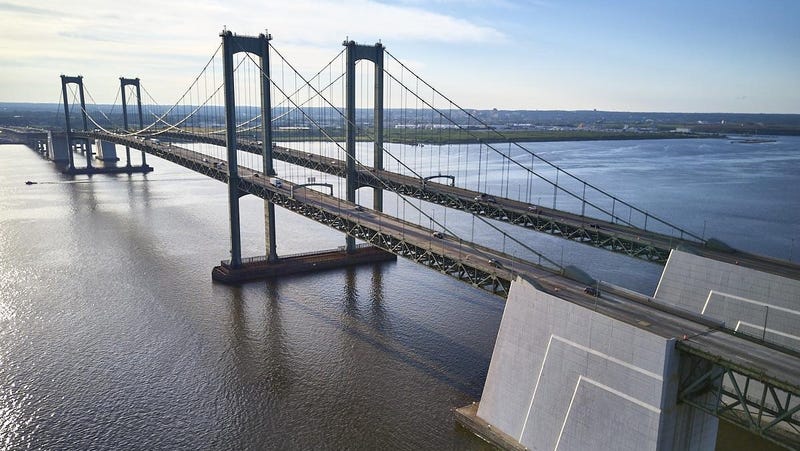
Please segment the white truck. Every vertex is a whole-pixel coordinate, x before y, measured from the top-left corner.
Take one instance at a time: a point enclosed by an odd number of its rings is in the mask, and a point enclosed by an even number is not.
[[[282,186],[282,182],[279,178],[275,177],[271,177],[273,178],[270,178],[270,184],[276,187],[277,188],[281,188]]]

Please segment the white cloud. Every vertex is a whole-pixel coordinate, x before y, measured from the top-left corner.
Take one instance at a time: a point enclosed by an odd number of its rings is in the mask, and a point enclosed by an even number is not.
[[[34,68],[25,80],[33,92],[50,87],[59,73],[82,73],[90,80],[114,80],[120,76],[139,76],[162,80],[171,78],[186,79],[195,75],[220,42],[219,33],[224,26],[237,33],[254,35],[263,32],[267,26],[274,37],[274,45],[282,50],[302,69],[318,68],[339,51],[339,44],[347,37],[363,43],[372,43],[381,40],[392,44],[433,42],[452,43],[495,41],[505,39],[501,31],[456,17],[428,11],[418,6],[385,4],[372,0],[297,0],[289,2],[190,0],[139,0],[134,3],[109,2],[105,0],[83,0],[79,2],[42,1],[31,7],[27,2],[12,0],[0,4],[3,17],[0,29],[0,66]],[[50,100],[21,98],[19,91],[7,90],[8,86],[19,86],[23,81],[8,78],[21,72],[4,70],[0,75],[0,101]],[[110,86],[114,81],[102,81]]]

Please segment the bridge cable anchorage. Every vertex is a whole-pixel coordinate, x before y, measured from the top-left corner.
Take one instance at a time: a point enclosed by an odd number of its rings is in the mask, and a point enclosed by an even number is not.
[[[495,128],[487,124],[454,102],[420,77],[412,70],[406,66],[386,49],[387,54],[405,70],[407,70],[434,92],[458,108],[460,112],[479,123],[485,130],[496,135],[502,141],[511,143],[519,149],[560,172],[594,190],[598,193],[645,216],[645,231],[648,217],[668,228],[673,232],[680,232],[680,238],[685,239],[684,235],[695,239],[700,243],[706,242],[703,238],[680,227],[674,225],[664,220],[634,206],[579,178],[571,173],[560,168],[549,161],[537,155],[503,134]],[[596,205],[588,203],[593,207],[620,222],[633,227],[638,227],[623,218]],[[481,138],[458,124],[449,117],[446,118],[454,125],[480,142]],[[561,190],[575,199],[585,202],[584,198],[555,184],[556,188]],[[486,142],[487,147],[505,158],[510,158]],[[405,87],[410,90],[407,86],[387,71],[387,75]],[[525,167],[511,158],[511,162],[531,172]],[[554,182],[533,173],[538,177],[551,184]],[[419,98],[425,104],[434,109],[425,99]]]
[[[388,190],[393,192],[420,213],[420,214],[439,226],[450,234],[457,237],[458,235],[422,210],[422,208],[409,201],[406,196],[386,182],[382,177],[376,176],[376,179]],[[514,237],[504,232],[494,225],[490,223],[483,218],[478,216],[480,220],[527,250],[531,252],[560,270],[563,270],[562,266]],[[277,55],[312,89],[332,108],[338,112],[347,121],[346,116],[311,85],[277,50],[275,50]],[[329,141],[335,144],[341,152],[347,153],[337,141],[336,141],[309,115],[305,111],[298,107],[299,111],[305,116],[305,118],[321,131]],[[396,157],[389,151],[385,149],[383,150],[418,177],[421,181],[425,179]],[[268,78],[273,85],[286,97],[286,94],[273,80],[264,73],[262,68],[262,75]],[[356,158],[353,158],[354,162],[361,168],[369,168]],[[245,52],[248,58],[252,59],[251,55]],[[480,249],[472,247],[477,251]],[[355,127],[355,123],[350,125]],[[259,65],[253,61],[256,66]],[[470,241],[464,241],[471,244]],[[348,154],[347,158],[351,158]]]

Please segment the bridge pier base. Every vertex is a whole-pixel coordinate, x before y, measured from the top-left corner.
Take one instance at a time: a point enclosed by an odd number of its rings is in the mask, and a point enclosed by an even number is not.
[[[61,170],[62,173],[74,175],[112,174],[123,174],[146,173],[152,172],[154,169],[150,166],[145,165],[143,166],[109,166],[107,167],[99,166],[71,168],[65,166]]]
[[[47,157],[58,165],[61,166],[67,166],[70,162],[70,157],[68,154],[70,151],[66,134],[62,133],[58,133],[48,132],[48,148]]]
[[[686,367],[683,354],[676,349],[676,338],[657,334],[648,329],[651,324],[641,321],[635,325],[605,315],[589,307],[566,301],[518,277],[512,284],[504,312],[480,404],[459,409],[455,420],[503,449],[640,449],[663,450],[714,450],[719,419],[677,401],[682,371]]]
[[[120,160],[117,156],[116,150],[116,146],[114,143],[96,139],[94,145],[96,149],[95,156],[96,159],[102,161],[106,165],[114,165]]]
[[[249,258],[244,258],[238,267],[233,267],[229,261],[224,261],[212,269],[212,279],[218,282],[229,284],[236,284],[256,280],[270,279],[295,274],[313,272],[396,260],[396,255],[371,246],[356,247],[353,252],[349,253],[342,247],[338,249],[283,257],[276,261],[270,261],[268,256]]]

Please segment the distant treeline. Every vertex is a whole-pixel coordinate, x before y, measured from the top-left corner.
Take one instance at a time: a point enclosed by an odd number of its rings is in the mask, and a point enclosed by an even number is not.
[[[528,141],[678,138],[724,134],[763,135],[800,135],[800,114],[699,113],[617,112],[604,111],[478,110],[461,111],[450,110],[445,118],[430,109],[388,109],[384,111],[386,141],[412,143],[474,142],[476,136],[487,142],[509,139]],[[344,135],[344,122],[334,108],[305,108],[305,115],[282,108],[275,108],[272,116],[281,118],[274,123],[277,140],[305,134],[310,139],[322,133],[310,131],[317,127],[308,118],[321,125],[334,139]],[[55,129],[64,128],[63,106],[54,104],[0,103],[0,125],[31,126]],[[86,108],[102,127],[120,128],[122,123],[120,105],[91,105]],[[193,127],[222,128],[220,106],[199,108],[194,119],[186,124]],[[369,133],[372,126],[372,109],[358,109],[356,116],[357,126]],[[144,124],[148,124],[166,111],[167,107],[150,105],[145,108]],[[192,106],[180,106],[164,120],[169,123],[177,122],[196,108]],[[259,109],[251,107],[237,108],[237,120],[241,123],[248,122]],[[73,128],[83,128],[78,109],[73,108],[71,115]],[[129,113],[129,124],[139,124],[133,108]],[[297,131],[304,127],[311,129],[306,134]],[[282,132],[280,126],[295,130]],[[96,128],[94,124],[89,123],[88,129]],[[490,126],[489,131],[482,124]],[[498,130],[502,136],[491,130]]]

